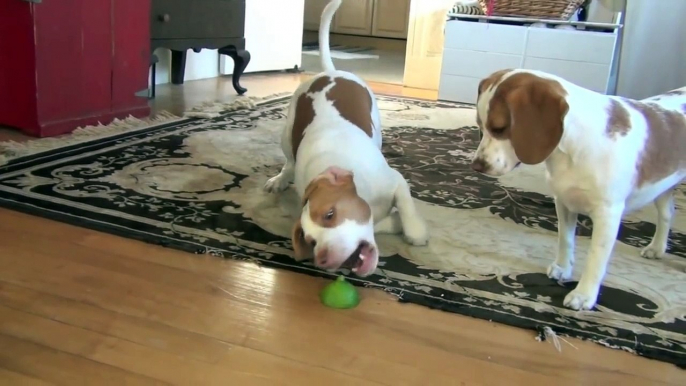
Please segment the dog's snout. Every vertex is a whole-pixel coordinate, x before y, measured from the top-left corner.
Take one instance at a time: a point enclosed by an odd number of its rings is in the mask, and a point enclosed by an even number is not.
[[[482,173],[486,172],[487,168],[487,164],[485,160],[480,158],[475,158],[471,164],[471,168],[475,171],[481,173]]]

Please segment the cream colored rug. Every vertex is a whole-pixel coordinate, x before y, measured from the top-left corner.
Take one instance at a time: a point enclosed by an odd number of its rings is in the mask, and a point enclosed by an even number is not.
[[[686,252],[686,213],[683,209],[683,194],[678,194],[678,216],[670,240],[670,256],[660,261],[641,259],[638,251],[649,242],[654,230],[654,208],[649,208],[627,219],[622,228],[596,310],[578,313],[562,306],[562,300],[575,283],[557,284],[544,274],[556,251],[556,220],[553,202],[547,195],[541,168],[523,167],[499,181],[473,173],[468,165],[479,140],[473,107],[390,97],[379,97],[384,129],[384,152],[390,163],[409,179],[417,204],[432,230],[428,247],[411,247],[396,236],[379,236],[382,261],[376,274],[364,280],[351,276],[353,283],[384,290],[404,301],[525,328],[575,336],[680,365],[686,364],[686,274],[683,269]],[[194,111],[196,118],[174,119],[138,125],[135,131],[122,129],[88,142],[78,141],[26,145],[24,150],[5,144],[7,163],[0,168],[0,204],[5,207],[106,232],[192,252],[253,261],[263,265],[312,275],[329,276],[311,265],[294,262],[288,234],[299,207],[292,188],[279,196],[262,192],[264,182],[278,172],[284,160],[279,146],[280,132],[285,123],[288,98],[255,103],[242,99],[243,105],[207,105]],[[575,279],[586,261],[591,225],[587,218],[580,218]]]

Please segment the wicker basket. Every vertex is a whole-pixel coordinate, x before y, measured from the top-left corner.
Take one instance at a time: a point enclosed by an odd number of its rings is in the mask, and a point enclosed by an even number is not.
[[[568,20],[579,8],[586,0],[479,0],[480,6],[486,15],[512,17],[517,17],[541,19]]]

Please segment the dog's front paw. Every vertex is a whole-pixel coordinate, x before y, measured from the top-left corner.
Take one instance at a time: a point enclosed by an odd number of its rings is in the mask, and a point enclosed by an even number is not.
[[[573,270],[573,267],[570,265],[566,267],[562,267],[555,262],[551,263],[547,270],[547,276],[551,279],[558,281],[565,281],[571,279]]]
[[[565,297],[563,304],[567,307],[578,311],[581,310],[591,310],[595,305],[597,300],[598,294],[591,291],[586,291],[582,290],[577,287]]]
[[[648,246],[641,251],[641,256],[647,259],[658,259],[662,258],[665,254],[666,252],[666,248],[657,247],[651,242]]]
[[[265,184],[263,189],[267,192],[272,193],[276,193],[284,191],[288,187],[288,183],[284,177],[280,174],[276,176],[269,179]]]
[[[420,246],[427,245],[429,237],[428,229],[426,225],[423,221],[418,219],[415,219],[411,221],[403,224],[403,232],[405,240],[411,245]]]

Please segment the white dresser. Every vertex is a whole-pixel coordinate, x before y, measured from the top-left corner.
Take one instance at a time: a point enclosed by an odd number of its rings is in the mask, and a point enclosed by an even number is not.
[[[608,93],[612,74],[614,53],[618,30],[610,27],[609,32],[598,32],[589,30],[544,28],[528,25],[507,25],[475,20],[452,19],[447,22],[445,30],[445,39],[438,98],[442,100],[470,103],[476,103],[478,82],[497,70],[509,68],[519,68],[539,70],[555,74],[579,85],[603,93]]]

